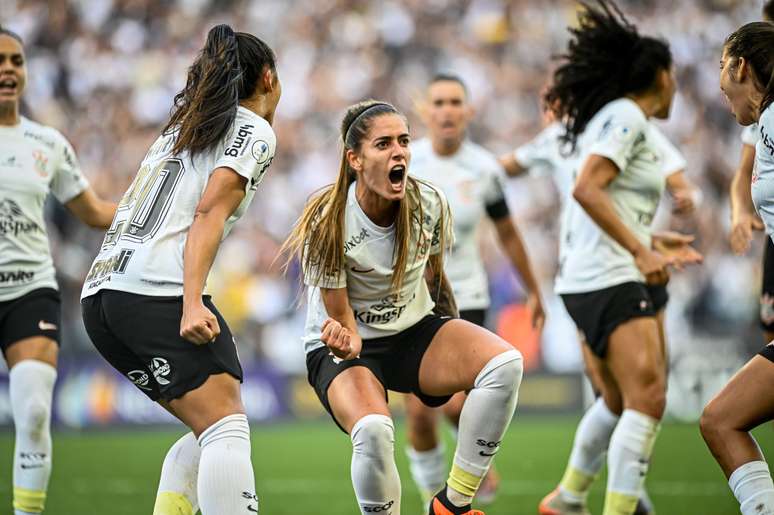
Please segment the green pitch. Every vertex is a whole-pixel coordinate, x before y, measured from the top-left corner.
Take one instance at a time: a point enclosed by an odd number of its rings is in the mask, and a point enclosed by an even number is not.
[[[162,459],[168,447],[184,432],[101,432],[55,434],[54,468],[46,515],[150,515]],[[326,422],[256,427],[253,433],[253,455],[262,515],[357,515],[357,510],[349,478],[350,441],[333,424]],[[720,471],[705,448],[696,426],[667,424],[661,431],[647,485],[660,515],[727,515],[739,512]],[[555,486],[563,471],[577,418],[522,418],[515,419],[496,462],[504,480],[497,501],[486,509],[487,515],[509,515],[534,514],[540,498]],[[12,436],[6,432],[0,436],[0,513],[10,513],[11,492],[10,484]],[[420,515],[424,513],[409,477],[401,444],[405,441],[403,428],[399,425],[397,457],[404,486],[402,515]],[[771,427],[766,426],[756,433],[765,452],[774,457],[774,438]],[[601,513],[603,481],[600,477],[590,498],[592,513]]]

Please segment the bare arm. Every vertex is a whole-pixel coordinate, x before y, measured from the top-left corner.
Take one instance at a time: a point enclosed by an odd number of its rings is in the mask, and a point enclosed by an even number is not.
[[[65,204],[68,210],[80,220],[87,225],[94,228],[108,229],[110,226],[116,211],[116,203],[103,200],[97,195],[91,187],[88,188]]]
[[[434,300],[436,304],[434,310],[435,313],[442,316],[449,316],[455,318],[459,317],[459,311],[457,307],[452,288],[445,273],[440,266],[440,253],[430,257],[425,270],[425,278],[430,295]]]
[[[664,258],[642,244],[623,222],[618,215],[606,191],[606,187],[612,182],[619,172],[615,164],[608,158],[592,154],[585,162],[576,181],[573,193],[574,198],[601,229],[634,256],[636,265],[650,283],[665,283],[667,279],[665,268],[668,263]]]
[[[755,211],[751,196],[752,173],[755,159],[755,146],[743,144],[739,166],[731,183],[730,194],[732,225],[730,236],[730,243],[733,251],[737,254],[743,254],[749,250],[753,230],[763,230],[763,224]]]
[[[518,229],[509,215],[493,221],[503,250],[520,275],[528,291],[528,299],[527,303],[532,313],[532,326],[541,330],[545,319],[545,315],[540,295],[538,282],[535,276],[524,244]]]
[[[666,187],[673,199],[674,203],[673,213],[683,215],[692,213],[697,207],[697,203],[700,193],[697,187],[689,181],[685,175],[685,170],[681,169],[667,176],[666,181]]]
[[[358,334],[356,321],[350,304],[346,286],[342,288],[330,289],[321,288],[321,297],[329,317],[323,324],[321,340],[325,343],[336,357],[343,359],[351,359],[357,357],[362,349],[362,340]]]
[[[522,166],[516,159],[512,152],[500,156],[498,160],[500,164],[504,169],[509,177],[515,177],[525,173],[529,170]]]
[[[236,209],[244,198],[246,179],[229,168],[218,168],[211,175],[203,195],[198,205],[186,239],[183,257],[184,265],[184,277],[183,314],[180,335],[195,344],[203,344],[212,341],[220,332],[216,317],[203,305],[202,296],[205,283],[221,241],[226,221]]]

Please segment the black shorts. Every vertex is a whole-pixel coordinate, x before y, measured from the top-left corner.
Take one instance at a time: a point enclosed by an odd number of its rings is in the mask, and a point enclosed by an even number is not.
[[[762,268],[763,268],[760,304],[760,322],[761,326],[765,331],[774,332],[774,244],[771,238],[767,236],[763,256]]]
[[[333,414],[328,399],[327,391],[334,378],[345,370],[355,366],[363,366],[370,370],[384,387],[385,393],[389,390],[404,393],[413,393],[425,404],[432,407],[443,405],[450,399],[452,395],[437,397],[423,394],[419,388],[419,370],[422,358],[433,338],[441,326],[453,319],[432,314],[425,317],[413,326],[393,336],[364,340],[360,356],[355,359],[337,362],[326,346],[307,353],[306,359],[309,383],[313,386],[323,406],[340,428],[344,430]]]
[[[212,375],[225,372],[241,381],[243,375],[233,337],[225,321],[210,300],[209,296],[204,297],[204,304],[217,318],[221,332],[214,341],[204,345],[197,345],[182,338],[179,333],[183,304],[182,297],[165,297],[147,296],[111,290],[102,290],[82,300],[83,318],[86,329],[93,343],[102,356],[116,369],[124,375],[152,400],[171,400],[199,387]]]
[[[486,314],[486,309],[470,309],[468,310],[461,310],[459,314],[461,319],[465,320],[481,327],[485,327],[484,325]]]
[[[586,342],[597,356],[605,357],[609,336],[618,326],[631,319],[639,317],[653,317],[668,303],[668,294],[665,285],[655,285],[651,286],[637,282],[629,282],[594,291],[574,294],[562,294],[561,297],[568,312],[583,335]]]
[[[12,300],[0,302],[0,350],[5,354],[7,347],[20,340],[31,337],[42,336],[50,338],[59,344],[61,316],[61,303],[60,294],[57,290],[50,288],[39,288]]]

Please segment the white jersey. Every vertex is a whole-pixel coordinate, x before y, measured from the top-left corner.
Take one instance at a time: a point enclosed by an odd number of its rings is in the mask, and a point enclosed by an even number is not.
[[[740,138],[743,144],[751,146],[756,146],[759,139],[758,124],[754,123],[744,128],[740,136]]]
[[[349,300],[357,325],[358,333],[364,340],[393,335],[410,328],[431,312],[435,305],[428,290],[424,276],[425,267],[429,256],[440,252],[441,213],[445,212],[448,221],[449,213],[447,204],[442,192],[419,182],[424,216],[422,227],[427,243],[415,253],[416,258],[407,264],[403,285],[399,293],[391,293],[395,236],[394,226],[382,227],[372,222],[363,211],[355,196],[356,182],[349,189],[344,219],[345,270],[334,276],[327,276],[315,281],[316,270],[312,269],[305,270],[305,283],[308,287],[308,308],[303,340],[306,353],[324,346],[320,339],[322,324],[328,316],[320,292],[320,287],[335,289],[346,287]],[[418,248],[419,242],[409,242],[409,257]]]
[[[276,145],[275,135],[268,122],[251,111],[239,106],[235,121],[225,137],[212,149],[192,157],[187,152],[174,156],[171,151],[175,141],[175,134],[161,135],[150,148],[135,179],[119,204],[115,217],[86,279],[82,292],[82,299],[102,289],[108,289],[153,296],[179,296],[183,294],[183,253],[188,231],[193,221],[196,208],[204,192],[211,173],[217,168],[227,167],[246,178],[245,197],[225,224],[222,238],[226,237],[235,222],[244,214],[274,156]]]
[[[757,212],[765,224],[766,232],[770,237],[774,237],[774,109],[770,104],[761,114],[757,125],[759,137],[755,147],[755,158],[752,179],[751,193],[753,202]]]
[[[12,300],[38,288],[58,288],[44,219],[44,203],[50,191],[60,202],[67,203],[88,188],[88,183],[82,174],[74,152],[68,141],[55,129],[38,124],[22,117],[20,123],[14,126],[0,126],[0,173],[2,177],[0,184],[0,301]]]
[[[447,198],[452,215],[455,244],[445,261],[445,271],[452,287],[459,310],[487,309],[490,304],[487,277],[477,242],[477,229],[485,213],[494,219],[509,215],[502,184],[503,170],[495,156],[482,147],[466,140],[453,156],[440,156],[435,153],[430,139],[422,139],[412,144],[411,175],[430,182],[441,189]]]
[[[657,126],[650,122],[649,136],[653,145],[658,148],[661,155],[661,170],[665,178],[678,172],[686,170],[687,162],[684,156],[680,151],[663,133]]]
[[[559,122],[554,122],[546,127],[531,140],[516,149],[513,153],[514,158],[521,167],[527,169],[532,176],[550,175],[560,195],[562,204],[570,197],[574,183],[577,164],[577,152],[570,152],[569,146],[564,149],[560,138],[564,132],[564,126]]]
[[[606,189],[619,218],[648,249],[651,245],[651,224],[665,186],[665,179],[662,148],[654,142],[653,127],[637,104],[628,99],[622,98],[608,103],[591,119],[579,141],[580,162],[584,162],[591,154],[608,158],[618,167],[619,173]],[[568,203],[563,216],[560,240],[560,269],[556,284],[557,293],[584,293],[631,281],[644,282],[644,278],[636,266],[632,255],[616,242],[595,223],[577,202]]]

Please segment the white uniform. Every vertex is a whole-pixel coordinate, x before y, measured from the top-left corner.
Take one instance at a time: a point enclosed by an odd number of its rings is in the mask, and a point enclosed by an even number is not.
[[[477,229],[485,213],[496,219],[509,215],[502,184],[503,170],[495,156],[480,146],[466,140],[453,156],[439,156],[433,151],[430,139],[422,139],[412,144],[411,175],[430,182],[440,188],[447,198],[452,215],[455,244],[445,261],[445,271],[452,287],[459,310],[487,309],[490,304],[487,276],[481,257],[477,240]]]
[[[178,156],[171,153],[174,142],[174,134],[161,135],[150,148],[133,183],[120,202],[116,215],[87,277],[82,292],[82,298],[89,296],[104,288],[151,296],[179,296],[183,294],[183,253],[189,228],[193,221],[196,208],[203,194],[211,173],[217,168],[227,167],[246,178],[246,195],[231,217],[226,221],[222,237],[226,237],[235,222],[244,214],[273,158],[276,146],[275,134],[268,122],[254,113],[240,106],[235,121],[226,136],[211,150],[192,157],[186,152]]]
[[[23,117],[17,126],[0,126],[0,173],[2,177],[0,188],[0,302],[15,299],[33,290],[41,288],[58,288],[44,220],[44,205],[47,195],[51,193],[62,203],[68,202],[87,189],[88,183],[82,174],[74,152],[68,141],[55,129],[43,126]]]
[[[740,136],[742,143],[751,146],[755,146],[760,138],[759,139],[758,124],[754,123],[750,125],[745,127],[744,128]]]
[[[606,157],[618,166],[619,173],[606,190],[619,217],[640,241],[647,247],[651,247],[651,232],[650,227],[665,186],[663,149],[658,145],[652,126],[640,108],[631,100],[622,98],[609,103],[592,118],[579,141],[580,163],[584,162],[591,154]],[[632,255],[616,242],[595,223],[577,202],[570,202],[564,211],[560,240],[560,269],[555,289],[560,294],[589,292],[631,281],[646,282],[636,266]]]
[[[661,154],[661,171],[665,178],[673,174],[686,169],[687,162],[684,156],[676,146],[651,122],[650,125],[649,134],[653,145],[658,148]]]
[[[516,149],[512,154],[521,167],[527,169],[530,174],[535,176],[550,175],[560,194],[563,205],[570,196],[574,183],[577,164],[577,152],[570,152],[569,145],[566,149],[562,149],[561,137],[565,131],[562,123],[554,122],[546,127],[531,140]]]
[[[774,109],[770,104],[760,116],[758,123],[758,140],[755,146],[755,159],[752,178],[751,195],[757,212],[765,224],[767,234],[774,239]]]
[[[407,264],[402,290],[397,294],[391,294],[391,283],[393,272],[393,253],[395,242],[394,226],[382,227],[373,223],[362,210],[355,196],[356,183],[351,184],[348,194],[344,224],[345,270],[334,277],[324,277],[315,283],[315,269],[305,270],[305,283],[308,287],[308,308],[303,341],[307,353],[324,346],[320,339],[322,324],[328,316],[320,292],[320,287],[331,288],[346,288],[350,304],[353,309],[359,335],[364,339],[391,336],[411,327],[432,311],[434,304],[424,278],[425,267],[429,256],[440,252],[441,213],[446,212],[445,221],[449,216],[447,202],[441,192],[420,182],[421,200],[424,212],[423,228],[426,244],[414,254],[419,245],[416,241],[409,242],[409,256],[417,256]],[[447,238],[453,238],[449,231]]]

